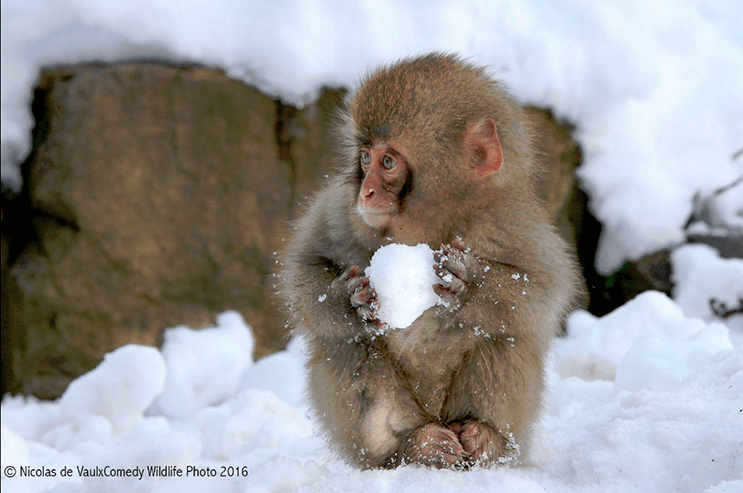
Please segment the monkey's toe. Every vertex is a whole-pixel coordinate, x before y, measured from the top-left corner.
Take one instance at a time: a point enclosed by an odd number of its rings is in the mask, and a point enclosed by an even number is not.
[[[430,423],[412,432],[408,437],[403,453],[405,463],[415,463],[438,468],[448,468],[463,467],[467,462],[468,456],[458,439],[456,433],[436,423]]]
[[[503,455],[504,449],[504,439],[500,434],[488,425],[477,420],[471,419],[464,422],[455,429],[459,429],[458,438],[465,452],[469,454],[471,459],[474,463],[485,461],[494,461]]]

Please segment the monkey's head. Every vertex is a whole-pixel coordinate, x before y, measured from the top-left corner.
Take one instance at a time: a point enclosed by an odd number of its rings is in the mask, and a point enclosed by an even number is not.
[[[457,201],[466,196],[470,202],[476,197],[492,196],[486,191],[531,172],[508,169],[513,158],[514,169],[528,167],[531,159],[522,159],[529,153],[531,133],[520,108],[484,70],[451,55],[432,54],[403,61],[370,74],[350,100],[344,133],[347,152],[345,159],[357,185],[356,209],[365,224],[383,234],[394,236],[411,224],[431,224],[455,221]]]

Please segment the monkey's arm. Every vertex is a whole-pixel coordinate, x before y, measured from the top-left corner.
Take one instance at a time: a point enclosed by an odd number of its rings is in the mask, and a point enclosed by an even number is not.
[[[452,325],[506,341],[514,337],[528,337],[541,341],[545,347],[556,331],[549,330],[552,326],[557,327],[562,312],[563,298],[560,294],[560,286],[556,285],[556,275],[548,273],[549,269],[537,261],[530,262],[531,268],[527,270],[516,266],[478,257],[475,252],[469,250],[461,239],[457,238],[450,245],[442,246],[442,251],[435,254],[436,271],[443,284],[434,286],[434,291],[449,304],[447,317]],[[571,276],[566,275],[566,283]]]
[[[331,190],[325,190],[315,199],[301,219],[296,223],[294,236],[281,255],[280,287],[293,328],[311,337],[347,339],[364,332],[364,325],[356,311],[370,302],[374,294],[369,286],[362,286],[359,267],[354,271],[348,268],[366,261],[363,250],[347,243],[340,245],[336,233],[345,227],[342,214],[333,214],[328,202],[334,200]]]

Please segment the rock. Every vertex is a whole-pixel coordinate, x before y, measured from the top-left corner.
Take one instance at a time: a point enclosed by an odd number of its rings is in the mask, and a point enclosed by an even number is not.
[[[45,115],[37,120],[37,147],[24,168],[33,238],[13,260],[3,292],[3,346],[8,332],[14,345],[13,357],[14,381],[8,382],[4,374],[5,390],[19,390],[42,397],[57,397],[74,377],[94,367],[106,352],[127,343],[159,345],[163,329],[180,323],[198,327],[212,325],[217,314],[228,309],[238,309],[252,325],[258,341],[256,357],[283,347],[283,333],[266,294],[270,289],[269,269],[291,209],[291,166],[279,158],[275,131],[276,102],[215,69],[172,67],[150,64],[109,65],[87,65],[44,70],[36,96],[41,95]]]
[[[302,110],[277,102],[277,137],[279,144],[281,158],[290,165],[290,180],[292,187],[291,207],[306,202],[306,198],[319,188],[319,183],[334,167],[331,135],[333,131],[333,120],[335,113],[342,105],[346,90],[325,88],[321,92],[317,101]]]
[[[716,249],[722,258],[743,258],[743,231],[730,229],[732,230],[718,230],[708,233],[691,233],[686,236],[689,243],[701,243],[706,244]]]

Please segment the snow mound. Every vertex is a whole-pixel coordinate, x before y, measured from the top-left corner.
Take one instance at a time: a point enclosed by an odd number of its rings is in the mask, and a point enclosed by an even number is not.
[[[217,316],[217,326],[196,330],[183,326],[172,328],[165,332],[162,353],[168,369],[164,390],[157,400],[157,406],[169,417],[182,417],[191,416],[204,407],[222,402],[236,393],[240,385],[240,379],[245,370],[253,364],[254,337],[251,329],[247,326],[239,313],[232,311]]]
[[[66,417],[74,417],[78,415],[91,415],[106,418],[111,424],[115,433],[125,432],[132,424],[142,419],[143,412],[164,389],[166,370],[162,355],[154,348],[135,345],[126,345],[106,355],[101,363],[93,370],[73,381],[68,387],[61,398],[59,405],[62,415]]]

